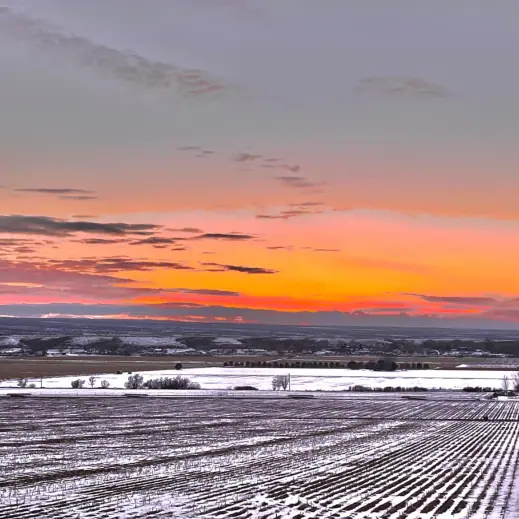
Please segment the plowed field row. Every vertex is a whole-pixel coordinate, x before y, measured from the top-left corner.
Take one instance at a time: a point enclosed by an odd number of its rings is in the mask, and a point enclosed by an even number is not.
[[[0,519],[83,519],[150,518],[321,519],[477,518],[494,519],[519,517],[512,498],[518,492],[519,424],[519,403],[479,401],[408,401],[396,398],[383,400],[351,399],[345,401],[307,400],[160,400],[120,399],[107,401],[54,399],[2,399],[0,409]]]

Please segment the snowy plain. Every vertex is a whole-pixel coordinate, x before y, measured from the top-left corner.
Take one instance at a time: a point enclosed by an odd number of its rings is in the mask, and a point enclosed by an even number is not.
[[[375,388],[383,388],[387,386],[411,388],[416,386],[433,389],[460,390],[468,386],[475,386],[501,388],[504,375],[512,376],[511,371],[453,370],[416,370],[389,372],[375,372],[367,370],[327,369],[297,369],[289,370],[281,368],[237,368],[207,367],[181,370],[139,371],[145,381],[152,378],[186,376],[199,383],[202,389],[219,390],[231,389],[236,386],[253,386],[261,390],[268,390],[272,388],[272,378],[277,375],[290,375],[291,389],[299,391],[345,391],[356,385],[360,385]],[[80,378],[88,385],[89,375],[79,377],[75,376],[48,377],[43,379],[29,379],[29,384],[34,383],[38,387],[57,389],[70,389],[72,380]],[[108,381],[111,389],[123,389],[129,373],[118,374],[112,373],[100,373],[95,375],[95,387],[99,388],[102,380]],[[0,381],[0,388],[12,388],[17,386],[17,380]]]

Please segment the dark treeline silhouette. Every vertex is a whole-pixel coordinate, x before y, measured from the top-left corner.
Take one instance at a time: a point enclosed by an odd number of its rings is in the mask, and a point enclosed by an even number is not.
[[[300,368],[323,369],[349,369],[353,370],[364,369],[375,371],[419,370],[426,369],[431,369],[428,363],[415,362],[411,363],[407,362],[398,363],[390,358],[382,358],[375,361],[358,361],[352,360],[347,363],[343,363],[335,361],[248,361],[228,361],[223,364],[224,367],[270,368],[298,369]]]

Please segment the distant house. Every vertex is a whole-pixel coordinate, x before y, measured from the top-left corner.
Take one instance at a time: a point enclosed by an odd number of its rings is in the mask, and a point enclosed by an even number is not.
[[[59,349],[53,348],[48,350],[47,351],[47,356],[62,356],[66,355],[71,356],[79,356],[86,355],[89,353],[82,348],[65,348]]]

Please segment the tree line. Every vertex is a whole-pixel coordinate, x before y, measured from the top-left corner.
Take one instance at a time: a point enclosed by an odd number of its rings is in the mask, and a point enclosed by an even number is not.
[[[223,367],[273,368],[297,369],[302,368],[321,369],[349,369],[353,370],[364,369],[375,371],[419,370],[426,369],[430,369],[429,363],[413,362],[404,362],[398,363],[390,359],[380,358],[382,359],[367,361],[366,362],[353,360],[346,363],[331,361],[294,361],[290,362],[286,361],[232,361],[224,362]]]
[[[202,389],[199,383],[193,382],[187,377],[180,376],[172,377],[163,377],[152,379],[145,381],[143,376],[137,373],[130,375],[124,385],[125,389]],[[82,379],[76,379],[71,381],[71,387],[74,389],[83,389],[86,385],[86,381]],[[96,377],[91,376],[88,380],[90,388],[95,388],[96,382]],[[100,388],[105,389],[109,388],[110,384],[107,380],[102,380],[100,384]]]

